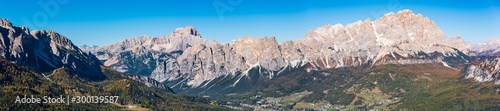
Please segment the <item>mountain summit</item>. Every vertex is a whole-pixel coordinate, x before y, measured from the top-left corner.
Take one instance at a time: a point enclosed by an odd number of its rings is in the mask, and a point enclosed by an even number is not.
[[[12,24],[10,23],[11,22],[5,19],[0,19],[0,26],[7,27],[12,27]]]
[[[227,91],[247,86],[264,79],[269,79],[292,70],[303,67],[309,70],[354,66],[369,66],[385,64],[409,64],[438,63],[455,68],[454,61],[468,61],[466,55],[468,51],[460,37],[453,37],[449,38],[428,18],[420,14],[415,14],[410,10],[404,10],[396,13],[389,13],[374,21],[368,19],[345,25],[340,24],[332,25],[328,24],[308,32],[302,39],[295,41],[289,41],[279,44],[274,37],[254,38],[247,37],[239,39],[230,43],[220,44],[214,41],[208,41],[202,38],[193,26],[177,29],[171,34],[154,38],[144,37],[130,38],[118,43],[85,50],[94,54],[107,65],[124,72],[133,73],[149,76],[159,81],[168,81],[175,90],[194,93],[199,92],[206,92],[215,86],[222,87]],[[226,81],[222,86],[220,81]],[[221,91],[216,88],[212,90]]]
[[[413,50],[422,50],[428,52],[430,46],[437,44],[449,46],[452,44],[446,43],[447,36],[428,18],[424,17],[420,14],[415,15],[411,10],[404,10],[397,13],[390,13],[386,14],[378,20],[372,21],[369,19],[362,21],[358,21],[354,23],[344,26],[340,24],[332,25],[327,24],[308,33],[299,41],[310,46],[314,49],[323,49],[331,47],[337,50],[350,50],[352,51],[378,47],[388,47],[399,46]]]
[[[83,78],[91,80],[101,80],[106,78],[101,72],[100,64],[97,58],[91,55],[85,53],[77,47],[68,39],[62,35],[53,31],[38,30],[29,32],[29,28],[13,26],[8,20],[0,19],[1,28],[0,29],[0,55],[8,60],[20,65],[32,67],[41,73],[46,73],[58,68],[64,67],[78,73]]]
[[[183,28],[178,28],[172,33],[183,35],[190,35],[197,36],[201,36],[193,26],[188,26]]]
[[[482,43],[477,44],[470,46],[470,48],[471,50],[476,52],[478,56],[500,56],[500,38],[491,38]]]

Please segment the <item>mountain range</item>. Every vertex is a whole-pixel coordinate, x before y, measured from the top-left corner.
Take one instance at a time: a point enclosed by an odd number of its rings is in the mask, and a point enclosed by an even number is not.
[[[49,72],[57,68],[64,67],[79,72],[80,76],[92,80],[101,80],[105,78],[100,71],[101,70],[99,66],[100,62],[94,57],[85,53],[76,46],[72,44],[70,40],[60,34],[53,31],[47,31],[43,30],[31,31],[25,27],[16,27],[6,20],[1,19],[0,23],[2,27],[0,30],[0,40],[1,44],[0,49],[0,55],[8,60],[20,65],[33,67],[36,71],[44,73]]]
[[[339,24],[333,25],[327,24],[314,30],[309,31],[303,38],[295,41],[287,41],[280,44],[274,37],[253,38],[247,37],[238,39],[228,43],[219,43],[201,38],[201,34],[192,26],[177,29],[170,34],[158,37],[148,37],[144,36],[132,38],[116,43],[99,47],[82,49],[93,54],[106,65],[123,72],[132,73],[151,77],[161,82],[166,82],[176,91],[195,94],[208,91],[215,86],[222,87],[229,92],[234,91],[243,91],[240,87],[247,87],[263,79],[271,79],[283,73],[305,66],[307,70],[315,70],[353,66],[370,66],[388,64],[413,64],[438,63],[458,69],[465,67],[456,63],[468,62],[472,60],[469,55],[474,53],[468,44],[459,36],[448,37],[428,18],[420,14],[415,14],[410,10],[404,10],[396,13],[389,13],[374,21],[367,19],[363,21],[359,21],[346,25]],[[483,55],[484,50],[473,50],[479,51],[479,55]],[[214,89],[215,92],[221,89]]]
[[[223,110],[232,110],[227,108],[210,104],[209,100],[202,98],[176,94],[170,87],[151,78],[144,76],[121,73],[103,65],[93,54],[84,53],[80,48],[76,46],[67,38],[57,32],[45,30],[39,30],[31,31],[25,27],[13,26],[7,19],[0,19],[0,91],[2,106],[1,104],[0,109],[7,110],[25,110],[29,109],[38,110],[144,110],[144,108],[156,110],[198,110],[202,109]],[[55,97],[64,96],[118,96],[117,102],[113,104],[51,104],[28,104],[14,103],[15,98],[23,95],[41,98],[45,96]]]
[[[454,109],[485,110],[500,108],[500,54],[500,39],[491,39],[484,43],[476,44],[467,43],[461,36],[447,36],[432,20],[420,14],[416,14],[409,10],[403,10],[396,13],[390,12],[375,20],[367,19],[344,25],[340,24],[326,24],[308,32],[301,39],[279,43],[274,36],[258,38],[246,37],[225,43],[204,39],[194,26],[178,28],[167,35],[156,37],[142,36],[126,39],[120,42],[102,46],[85,45],[80,47],[75,46],[69,39],[54,31],[41,30],[31,31],[27,28],[14,26],[7,19],[0,19],[0,53],[2,94],[14,96],[32,89],[30,94],[73,95],[119,95],[124,97],[120,103],[111,105],[88,106],[88,109],[124,109],[123,104],[138,104],[149,109],[192,110],[208,109],[219,110],[231,110],[219,105],[229,106],[236,109],[267,110],[311,109],[318,110],[334,109],[339,110],[357,110],[370,109],[391,110],[395,109],[430,110],[434,108]],[[2,105],[2,109],[19,109],[25,107],[41,107],[23,104],[14,106]],[[14,90],[10,89],[26,82],[35,81],[33,85]],[[49,92],[50,88],[55,88],[55,92]],[[1,101],[10,100],[4,96]],[[72,105],[68,107],[85,107]],[[69,106],[54,106],[65,108]]]
[[[478,56],[500,56],[500,38],[492,38],[485,41],[485,42],[470,46],[469,50],[475,51],[476,52]]]

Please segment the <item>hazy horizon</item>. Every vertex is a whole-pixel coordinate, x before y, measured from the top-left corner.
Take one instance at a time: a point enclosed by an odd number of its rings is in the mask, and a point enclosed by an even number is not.
[[[483,0],[479,2],[460,1],[446,2],[448,1],[407,0],[369,1],[371,0],[351,1],[334,0],[330,1],[315,0],[303,1],[299,0],[277,1],[248,1],[244,0],[229,2],[225,0],[201,1],[188,0],[184,1],[175,0],[171,1],[131,2],[135,0],[122,1],[119,7],[112,1],[85,1],[57,0],[39,1],[31,3],[25,3],[21,1],[7,0],[0,7],[4,12],[0,14],[0,18],[9,19],[15,26],[25,26],[33,30],[53,30],[62,34],[72,40],[74,44],[80,46],[84,44],[101,46],[121,41],[126,38],[136,37],[144,35],[154,37],[169,34],[177,28],[191,25],[195,27],[204,38],[224,43],[246,36],[257,38],[275,36],[279,43],[290,40],[297,40],[303,37],[308,31],[313,30],[326,24],[335,24],[339,23],[344,25],[369,18],[374,21],[386,13],[409,9],[433,20],[448,37],[452,35],[461,35],[467,42],[478,43],[493,37],[500,37],[500,1],[488,0]],[[19,7],[23,10],[8,11]]]

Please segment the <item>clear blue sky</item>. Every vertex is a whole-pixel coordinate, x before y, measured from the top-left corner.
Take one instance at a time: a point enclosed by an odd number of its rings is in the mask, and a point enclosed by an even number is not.
[[[481,42],[492,37],[500,37],[500,1],[496,0],[392,0],[385,1],[369,0],[352,1],[348,0],[204,0],[159,0],[153,1],[137,0],[15,0],[1,0],[0,7],[0,18],[9,19],[14,25],[25,26],[33,30],[43,29],[56,31],[71,39],[77,45],[89,44],[94,45],[104,45],[117,42],[127,38],[143,35],[154,36],[167,35],[179,27],[184,27],[190,25],[196,27],[203,37],[211,40],[214,39],[221,43],[229,42],[238,38],[248,36],[255,37],[274,36],[281,42],[289,40],[296,40],[302,37],[309,31],[326,24],[345,24],[368,18],[373,20],[381,17],[383,13],[394,12],[404,9],[409,9],[432,19],[448,36],[458,34],[463,36],[468,41],[475,43]],[[219,13],[217,9],[226,10]],[[58,5],[43,5],[53,3]],[[46,11],[44,6],[50,6]]]

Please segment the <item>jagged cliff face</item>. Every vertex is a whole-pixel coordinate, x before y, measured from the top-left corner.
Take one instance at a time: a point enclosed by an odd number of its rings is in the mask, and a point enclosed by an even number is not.
[[[308,55],[308,59],[312,65],[321,68],[352,66],[357,66],[365,64],[373,65],[390,64],[409,64],[432,63],[442,63],[445,65],[452,61],[468,61],[466,55],[469,52],[465,43],[460,36],[453,36],[449,38],[428,18],[424,17],[420,14],[415,14],[409,10],[405,10],[397,13],[390,13],[386,14],[378,20],[372,21],[368,19],[350,24],[345,26],[340,24],[332,25],[327,24],[307,33],[305,37],[297,41],[306,45],[312,48],[313,53]]]
[[[337,62],[329,63],[327,66],[331,64],[338,64],[335,66],[343,66],[351,64],[343,62],[343,60],[352,59],[351,57],[358,57],[362,58],[360,63],[372,60],[374,64],[381,62],[386,55],[390,55],[396,58],[394,54],[400,55],[403,58],[412,58],[420,52],[427,53],[439,52],[448,55],[458,55],[458,51],[467,52],[465,45],[460,37],[453,37],[449,39],[445,35],[429,18],[425,18],[420,14],[415,15],[414,13],[408,10],[386,14],[378,20],[372,21],[368,19],[350,24],[346,26],[339,24],[333,26],[328,24],[315,30],[311,31],[303,38],[299,42],[307,45],[316,51],[323,53],[317,55],[330,55],[325,58],[332,57],[339,57],[337,58],[332,58]]]
[[[465,79],[472,79],[478,82],[490,82],[490,81],[494,82],[495,85],[500,85],[500,57],[495,57],[497,58],[487,58],[479,62],[473,63],[462,70],[465,74]]]
[[[71,41],[65,37],[55,32],[42,30],[43,31],[31,31],[24,27],[19,27],[13,26],[8,20],[0,19],[0,56],[4,57],[8,60],[20,65],[31,67],[42,73],[49,72],[57,68],[65,67],[66,68],[77,72],[82,77],[91,80],[101,80],[106,77],[101,73],[100,64],[98,60],[94,56],[86,54],[77,47],[71,43]]]
[[[325,25],[309,32],[302,39],[295,41],[289,41],[279,44],[274,37],[254,38],[247,37],[239,39],[230,43],[220,44],[202,39],[196,30],[191,27],[181,28],[166,36],[157,38],[141,37],[128,39],[119,43],[97,48],[86,49],[95,54],[107,65],[126,72],[138,72],[136,67],[149,66],[143,75],[147,75],[160,81],[172,81],[172,87],[184,86],[178,90],[211,87],[223,82],[225,89],[235,87],[241,82],[252,82],[264,78],[269,79],[296,68],[305,67],[310,70],[351,66],[390,64],[406,64],[439,63],[448,66],[447,60],[460,60],[467,61],[466,56],[463,52],[467,52],[467,48],[461,37],[454,37],[448,38],[431,20],[413,12],[406,10],[387,14],[378,20],[372,21],[368,19],[364,21],[359,21],[345,26],[340,24],[334,25]]]

